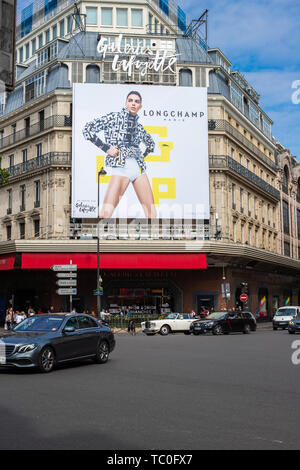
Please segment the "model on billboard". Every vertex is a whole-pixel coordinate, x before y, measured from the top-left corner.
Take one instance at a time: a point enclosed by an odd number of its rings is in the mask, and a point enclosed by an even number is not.
[[[153,138],[148,134],[140,123],[138,113],[142,107],[142,97],[140,93],[136,91],[132,91],[127,95],[125,107],[121,112],[113,112],[86,124],[83,130],[83,134],[85,139],[89,140],[107,154],[105,161],[106,166],[111,168],[111,178],[104,198],[104,202],[99,215],[100,218],[109,218],[112,214],[126,190],[131,182],[138,198],[143,208],[146,218],[156,218],[156,212],[152,189],[146,171],[146,164],[144,160],[146,156],[154,151],[155,145]],[[100,140],[98,134],[103,131],[105,141]],[[144,152],[140,147],[143,143]]]

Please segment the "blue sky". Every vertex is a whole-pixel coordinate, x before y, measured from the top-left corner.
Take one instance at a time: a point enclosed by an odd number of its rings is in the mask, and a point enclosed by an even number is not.
[[[274,121],[273,132],[274,137],[286,147],[300,160],[300,104],[293,104],[292,97],[296,90],[291,88],[294,81],[299,81],[298,88],[300,87],[300,0],[187,0],[179,0],[180,4],[189,16],[190,20],[199,18],[206,8],[209,10],[208,31],[208,42],[210,47],[219,47],[232,63],[232,68],[241,72],[261,96],[260,106]],[[300,93],[296,94],[299,102]]]

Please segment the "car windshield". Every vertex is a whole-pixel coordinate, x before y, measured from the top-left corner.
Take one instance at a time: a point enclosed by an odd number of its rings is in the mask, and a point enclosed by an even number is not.
[[[279,310],[276,312],[276,316],[294,316],[296,312],[294,308],[285,308],[287,309]]]
[[[60,326],[64,318],[58,317],[54,317],[32,317],[25,320],[19,325],[15,327],[13,331],[17,332],[38,331],[56,331]]]
[[[217,320],[222,319],[225,315],[225,313],[223,312],[215,312],[211,314],[206,317],[206,320]]]
[[[169,319],[175,319],[177,315],[175,314],[170,314],[166,317]]]

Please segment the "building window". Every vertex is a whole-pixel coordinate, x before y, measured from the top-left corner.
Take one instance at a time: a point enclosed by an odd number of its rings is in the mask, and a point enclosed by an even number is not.
[[[22,221],[19,225],[20,235],[20,239],[25,239],[25,223],[23,222]]]
[[[289,225],[289,206],[287,202],[285,201],[283,201],[283,217],[284,233],[288,235],[290,234]]]
[[[242,213],[244,212],[243,201],[243,189],[240,189],[240,212]]]
[[[282,191],[286,194],[288,195],[289,175],[289,171],[287,166],[285,166],[284,169],[283,174]]]
[[[99,83],[100,81],[100,71],[98,66],[96,65],[88,65],[86,69],[86,82],[89,83]]]
[[[300,240],[300,211],[298,208],[297,210],[297,230],[298,240]]]
[[[96,7],[87,7],[86,10],[86,24],[89,25],[97,25],[98,21],[97,22],[98,10]]]
[[[192,87],[193,85],[193,77],[192,72],[191,70],[186,68],[187,69],[181,69],[179,73],[179,85],[182,86],[187,86]]]
[[[35,208],[40,207],[40,180],[38,180],[34,182],[34,186],[35,196],[34,206]]]
[[[56,39],[57,37],[57,25],[55,25],[54,27],[53,25],[52,32],[52,39]]]
[[[236,210],[235,195],[235,184],[232,184],[232,209],[235,210]]]
[[[28,42],[25,47],[25,59],[29,59],[30,55],[30,45]]]
[[[47,30],[45,34],[46,44],[50,42],[50,30]]]
[[[64,37],[65,33],[65,22],[63,19],[60,23],[60,37]]]
[[[159,0],[159,6],[164,13],[168,16],[169,16],[169,0]]]
[[[105,26],[112,26],[113,22],[113,12],[112,8],[101,8],[101,24]]]
[[[132,9],[131,12],[131,23],[132,27],[142,27],[143,25],[143,10],[137,9]]]
[[[36,39],[33,39],[32,42],[32,55],[34,55],[36,51]]]
[[[243,112],[243,94],[239,89],[239,88],[232,83],[230,84],[231,100],[231,101],[239,110]]]
[[[7,191],[8,197],[8,205],[7,214],[11,214],[12,212],[12,189],[10,189]]]
[[[116,10],[117,16],[117,26],[119,26],[123,27],[128,26],[128,10],[126,9],[121,8],[117,8]]]
[[[39,44],[39,48],[43,47],[43,36],[41,33],[38,38]]]
[[[67,32],[70,33],[72,29],[72,15],[69,15],[67,18]]]
[[[284,242],[284,255],[290,257],[290,243],[286,242]]]
[[[36,145],[36,156],[37,158],[42,156],[42,143],[40,143]]]
[[[20,207],[20,211],[25,211],[26,207],[26,187],[25,185],[21,185],[20,188],[20,203],[21,203]]]
[[[13,169],[12,168],[14,165],[14,156],[13,154],[9,156],[9,169]]]
[[[11,240],[11,225],[6,225],[6,237],[8,241]]]
[[[22,150],[22,161],[23,171],[26,171],[27,154],[27,149],[23,149],[25,150]]]
[[[22,63],[23,63],[24,58],[23,53],[23,48],[20,48],[19,51],[19,62]]]
[[[45,93],[45,73],[44,71],[40,73],[25,81],[25,102],[27,102],[31,100],[40,96]]]
[[[250,102],[249,105],[249,117],[253,124],[255,124],[259,129],[260,125],[260,115],[259,111],[256,107],[255,105]]]
[[[33,220],[34,230],[34,237],[40,237],[40,219],[35,219]]]
[[[248,215],[250,218],[251,214],[251,193],[248,193]]]

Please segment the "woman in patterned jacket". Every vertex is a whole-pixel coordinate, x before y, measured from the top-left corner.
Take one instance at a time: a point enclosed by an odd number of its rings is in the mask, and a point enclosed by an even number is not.
[[[89,140],[107,154],[105,162],[106,166],[111,168],[111,178],[105,195],[104,202],[99,214],[100,218],[110,218],[123,195],[131,182],[138,198],[143,208],[146,218],[156,218],[156,212],[152,190],[146,171],[145,157],[154,151],[155,145],[154,141],[144,128],[138,121],[138,113],[142,107],[142,98],[139,92],[135,91],[131,91],[127,96],[125,107],[121,112],[113,112],[86,124],[83,130],[84,137]],[[98,135],[102,130],[104,133],[105,142],[100,139]],[[140,147],[142,143],[145,148],[143,152]]]

